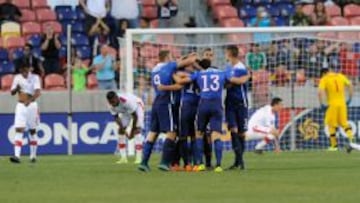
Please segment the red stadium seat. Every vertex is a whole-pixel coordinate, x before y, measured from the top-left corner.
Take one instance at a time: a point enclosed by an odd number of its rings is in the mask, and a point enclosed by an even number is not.
[[[358,39],[358,33],[356,32],[339,32],[338,35],[338,39],[343,40],[350,40],[357,41]]]
[[[36,21],[36,16],[34,11],[27,9],[23,9],[21,10],[22,14],[20,21],[22,22],[35,21]]]
[[[214,8],[214,19],[217,20],[227,18],[234,18],[238,17],[237,9],[231,6],[225,6],[221,5]]]
[[[343,17],[335,17],[330,20],[330,25],[335,26],[340,26],[349,25],[349,23],[348,19],[347,19]]]
[[[32,0],[32,7],[33,9],[42,8],[49,8],[48,3],[47,5],[47,0]]]
[[[230,7],[231,3],[230,0],[208,0],[208,5],[212,8],[216,7],[214,6],[223,5],[229,5]]]
[[[353,25],[360,25],[360,16],[356,17],[354,17],[350,19],[350,24]]]
[[[309,15],[313,14],[314,10],[314,5],[312,4],[307,4],[309,5],[305,5],[303,8],[303,10],[304,14]]]
[[[253,39],[251,34],[229,34],[228,33],[227,38],[229,41],[230,42],[236,43],[243,42],[251,42]]]
[[[22,24],[22,31],[23,35],[32,35],[41,33],[41,27],[39,23],[33,22],[27,22]]]
[[[53,27],[55,33],[61,33],[62,31],[62,27],[60,23],[55,21],[47,21],[49,22],[44,22],[42,25],[42,31],[44,32],[47,26],[50,25]]]
[[[87,89],[97,89],[98,85],[97,79],[95,74],[89,74],[87,77]]]
[[[157,7],[153,6],[143,6],[142,13],[142,17],[150,19],[154,19],[158,17],[158,12]]]
[[[17,7],[21,9],[24,8],[30,8],[30,0],[12,0],[12,3],[17,6]]]
[[[24,38],[20,37],[9,37],[5,39],[4,43],[4,47],[8,48],[9,49],[19,48],[23,48],[25,44],[25,42]]]
[[[36,11],[38,21],[42,22],[47,21],[55,21],[57,20],[56,13],[50,9],[42,8],[37,10]]]
[[[317,36],[317,37],[321,38],[332,39],[337,39],[337,33],[333,32],[320,32],[322,33],[318,33]]]
[[[8,74],[1,77],[1,90],[5,91],[9,91],[11,87],[14,77],[14,75],[12,74]]]
[[[353,4],[349,4],[345,6],[344,9],[344,17],[348,17],[347,18],[349,17],[360,16],[360,5]]]
[[[58,74],[50,74],[46,76],[44,80],[44,85],[45,89],[50,90],[62,90],[66,89],[65,82],[65,81],[64,77]]]
[[[242,21],[238,18],[227,18],[229,19],[224,19],[220,21],[220,25],[223,27],[244,27],[244,25],[243,21]]]
[[[142,0],[142,5],[145,6],[157,6],[157,4],[156,0]]]
[[[326,9],[326,14],[331,17],[340,16],[341,16],[341,8],[338,6],[334,4],[334,5],[327,6],[325,7]]]

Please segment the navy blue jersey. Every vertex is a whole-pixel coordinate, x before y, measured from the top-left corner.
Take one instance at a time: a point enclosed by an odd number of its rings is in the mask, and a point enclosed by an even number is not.
[[[162,91],[158,89],[159,84],[160,85],[171,85],[173,84],[173,80],[172,76],[174,72],[175,72],[177,67],[177,63],[175,62],[170,62],[166,63],[160,63],[155,66],[152,71],[151,75],[152,85],[154,88],[156,96],[154,102],[158,104],[165,104],[174,103],[173,100],[174,99],[172,91]]]
[[[209,67],[208,69],[204,70],[202,70],[193,74],[192,73],[191,79],[196,82],[200,90],[200,98],[203,99],[222,99],[222,94],[225,83],[229,80],[230,76],[226,71],[223,71],[218,69],[214,67]]]
[[[230,105],[236,104],[241,105],[246,107],[248,106],[247,89],[247,83],[243,83],[245,84],[237,85],[233,85],[229,88],[227,90],[227,94],[226,98],[225,103]],[[242,62],[240,62],[233,66],[229,64],[226,66],[226,70],[230,76],[239,77],[244,76],[248,74],[248,72],[245,66]]]
[[[180,91],[182,91],[181,98],[181,102],[183,103],[187,103],[196,104],[197,106],[199,99],[199,91],[198,87],[196,83],[190,83],[186,85],[185,85],[183,89]]]

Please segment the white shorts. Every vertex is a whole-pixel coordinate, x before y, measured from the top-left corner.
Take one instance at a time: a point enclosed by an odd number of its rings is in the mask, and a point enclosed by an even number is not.
[[[266,138],[270,140],[274,140],[275,138],[275,136],[271,134],[270,133],[272,128],[270,127],[260,126],[256,125],[254,126],[249,128],[247,132],[246,133],[246,140],[255,140],[264,139]]]
[[[15,109],[15,115],[14,124],[15,128],[24,128],[27,130],[36,129],[40,122],[40,120],[38,104],[35,102],[30,103],[28,106],[26,106],[22,103],[18,102]]]
[[[140,104],[136,111],[137,117],[137,122],[136,127],[142,129],[144,128],[144,116],[145,112],[143,106],[140,106]],[[120,117],[123,126],[126,128],[130,125],[132,120],[132,116],[131,115],[123,114],[118,116]]]

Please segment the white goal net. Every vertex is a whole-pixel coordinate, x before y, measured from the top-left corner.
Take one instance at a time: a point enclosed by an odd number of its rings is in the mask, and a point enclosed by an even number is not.
[[[348,119],[357,142],[359,141],[360,113],[359,75],[360,65],[360,27],[333,27],[259,28],[230,28],[169,29],[129,30],[125,39],[120,39],[120,50],[122,63],[121,80],[121,86],[124,91],[133,92],[142,98],[147,105],[147,110],[151,111],[151,104],[154,96],[150,80],[151,70],[158,61],[158,54],[160,50],[169,50],[175,59],[192,52],[197,52],[201,58],[208,49],[213,56],[213,65],[223,69],[226,63],[224,55],[225,46],[234,45],[239,47],[241,60],[252,73],[252,80],[248,83],[249,87],[248,97],[250,102],[249,115],[258,108],[268,103],[273,96],[281,97],[284,101],[285,107],[277,116],[277,124],[281,131],[280,145],[282,150],[303,150],[324,149],[329,146],[329,140],[324,125],[324,112],[321,110],[317,95],[317,90],[321,68],[330,68],[346,75],[352,82],[355,88],[355,92],[352,102],[348,107]],[[339,129],[337,134],[339,147],[343,147],[348,142],[342,129]],[[231,149],[230,135],[226,134],[224,138],[226,149]],[[247,150],[253,150],[256,141],[247,142]],[[146,116],[146,132],[149,128],[150,117]],[[273,149],[272,144],[267,149]]]

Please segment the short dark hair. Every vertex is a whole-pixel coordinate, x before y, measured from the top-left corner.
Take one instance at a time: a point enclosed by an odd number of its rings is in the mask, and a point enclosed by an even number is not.
[[[199,63],[200,66],[204,69],[206,69],[210,67],[211,65],[211,61],[207,59],[202,59]]]
[[[164,61],[166,58],[170,53],[170,51],[168,50],[160,50],[159,54],[158,57],[159,55],[159,60],[162,61]]]
[[[25,47],[29,47],[30,51],[31,50],[33,49],[33,45],[32,44],[28,42],[28,43],[25,44]]]
[[[329,68],[322,68],[320,71],[320,77],[321,77],[329,72]]]
[[[237,46],[233,45],[230,45],[226,47],[226,50],[230,52],[232,57],[238,57],[239,53],[239,50]]]
[[[271,106],[274,106],[282,102],[282,99],[280,97],[276,97],[272,99],[271,102]]]
[[[117,95],[115,91],[111,91],[107,92],[106,96],[108,101],[109,101],[116,97]]]

